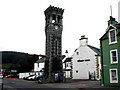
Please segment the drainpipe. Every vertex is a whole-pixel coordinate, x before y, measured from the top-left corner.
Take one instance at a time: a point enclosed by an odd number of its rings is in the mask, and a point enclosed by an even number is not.
[[[100,81],[102,87],[103,85],[104,87],[104,76],[103,63],[103,58],[102,45],[102,41],[100,39],[100,48],[101,60],[101,71],[102,81]]]

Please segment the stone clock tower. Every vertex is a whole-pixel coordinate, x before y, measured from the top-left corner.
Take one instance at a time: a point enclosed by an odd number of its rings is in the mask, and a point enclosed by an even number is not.
[[[48,82],[55,82],[56,78],[55,79],[55,75],[59,75],[58,76],[59,81],[63,81],[63,73],[62,58],[62,33],[63,27],[62,22],[63,14],[64,10],[62,8],[58,8],[53,6],[50,6],[44,11],[46,23],[45,27],[46,41],[46,57],[45,66],[45,70],[44,75],[46,80],[47,78]]]

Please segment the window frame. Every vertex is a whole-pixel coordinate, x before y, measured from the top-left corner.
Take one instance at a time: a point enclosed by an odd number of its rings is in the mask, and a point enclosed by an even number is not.
[[[115,64],[118,63],[118,54],[117,49],[112,49],[114,50],[110,50],[110,56],[111,64]],[[116,57],[117,61],[113,61],[113,59],[112,52],[115,51],[116,51]]]
[[[109,30],[109,44],[113,44],[117,43],[117,38],[116,33],[116,29],[113,29]],[[114,30],[115,32],[115,41],[113,43],[111,40],[111,36],[110,32]]]
[[[110,69],[110,83],[118,83],[118,70],[116,69]],[[116,76],[117,80],[112,80],[112,70],[115,70],[116,72]]]

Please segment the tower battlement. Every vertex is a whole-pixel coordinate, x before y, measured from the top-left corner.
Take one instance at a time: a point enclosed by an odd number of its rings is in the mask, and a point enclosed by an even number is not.
[[[62,15],[64,11],[64,9],[57,7],[55,7],[50,5],[44,12],[46,16],[48,12],[49,13],[58,13]]]

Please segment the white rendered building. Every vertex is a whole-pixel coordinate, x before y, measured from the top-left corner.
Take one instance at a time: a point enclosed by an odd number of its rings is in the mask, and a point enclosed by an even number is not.
[[[100,63],[100,49],[96,48],[92,46],[88,45],[88,38],[85,38],[85,36],[81,36],[81,39],[79,39],[80,41],[80,45],[74,52],[72,56],[72,79],[94,79],[99,80],[101,76],[100,75],[101,64]]]
[[[71,57],[66,57],[63,63],[63,69],[65,76],[65,78],[71,78]]]
[[[40,71],[39,72],[42,70],[43,70],[45,62],[45,58],[41,57],[43,58],[39,58],[39,60],[37,60],[34,64],[34,72]]]
[[[40,55],[42,56],[39,56],[39,58],[34,64],[34,68],[32,72],[29,72],[19,73],[19,78],[23,78],[28,76],[31,75],[43,75],[43,71],[45,62],[45,58],[44,55]]]

